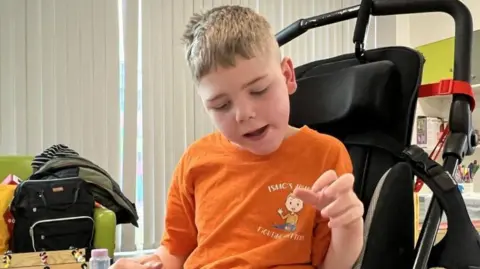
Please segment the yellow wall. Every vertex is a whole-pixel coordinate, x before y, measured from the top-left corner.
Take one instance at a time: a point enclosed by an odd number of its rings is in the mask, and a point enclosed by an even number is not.
[[[443,79],[448,79],[453,77],[453,72],[452,72],[454,56],[454,38],[449,38],[440,41],[417,47],[416,49],[421,52],[424,56],[426,60],[423,72],[422,84],[425,84],[438,82]]]

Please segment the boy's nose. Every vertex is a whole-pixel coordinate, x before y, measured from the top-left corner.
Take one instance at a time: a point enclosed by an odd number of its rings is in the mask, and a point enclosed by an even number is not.
[[[248,106],[239,107],[237,110],[236,114],[236,118],[237,122],[241,123],[245,121],[247,121],[251,119],[254,119],[256,115],[254,110],[253,107],[246,105]]]

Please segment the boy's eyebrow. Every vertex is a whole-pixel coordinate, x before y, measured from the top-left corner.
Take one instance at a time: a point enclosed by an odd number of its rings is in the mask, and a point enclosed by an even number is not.
[[[216,95],[211,97],[207,99],[207,102],[212,102],[216,100],[221,98],[222,97],[226,95],[224,94],[218,94]]]
[[[259,81],[260,80],[264,79],[266,76],[267,78],[267,74],[266,74],[259,76],[246,83],[242,86],[242,89],[247,87]]]

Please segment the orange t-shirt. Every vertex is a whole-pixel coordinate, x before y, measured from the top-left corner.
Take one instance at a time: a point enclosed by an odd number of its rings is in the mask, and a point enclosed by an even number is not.
[[[292,196],[292,191],[297,187],[310,187],[322,173],[333,168],[340,175],[352,171],[350,158],[343,144],[337,139],[317,132],[307,127],[302,127],[297,133],[287,138],[276,152],[266,156],[258,156],[239,148],[228,142],[219,132],[209,135],[192,144],[185,153],[176,169],[168,195],[165,233],[162,243],[172,255],[189,256],[183,268],[313,268],[322,262],[329,246],[331,234],[326,222],[315,208]]]

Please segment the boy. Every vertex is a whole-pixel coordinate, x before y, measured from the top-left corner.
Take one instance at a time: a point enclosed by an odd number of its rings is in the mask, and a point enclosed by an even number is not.
[[[187,149],[176,169],[168,195],[165,236],[156,254],[133,260],[119,260],[113,268],[168,268],[307,268],[340,269],[352,268],[363,247],[363,206],[352,190],[353,181],[349,156],[342,143],[332,137],[318,133],[306,127],[298,129],[289,126],[289,95],[296,91],[296,83],[292,61],[288,58],[281,58],[280,51],[269,24],[265,19],[250,9],[237,6],[222,6],[192,17],[184,34],[187,60],[206,110],[219,131],[197,141]]]

